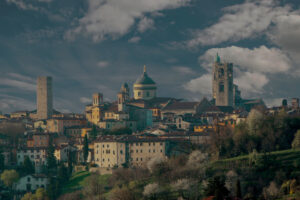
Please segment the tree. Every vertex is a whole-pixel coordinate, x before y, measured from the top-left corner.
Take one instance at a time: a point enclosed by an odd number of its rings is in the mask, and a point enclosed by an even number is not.
[[[3,153],[2,155],[2,151],[0,148],[0,171],[4,170],[5,166],[5,159]]]
[[[206,165],[208,163],[209,159],[208,155],[209,154],[205,153],[200,152],[202,151],[196,150],[192,152],[189,156],[187,163],[188,167],[197,167],[195,168],[202,166],[202,167]]]
[[[293,149],[300,148],[300,130],[298,130],[294,137],[294,139],[292,143],[292,147]]]
[[[236,182],[236,197],[238,198],[242,198],[241,190],[241,186],[239,178]]]
[[[143,194],[145,197],[149,197],[151,199],[156,199],[159,194],[161,191],[161,189],[157,183],[151,183],[147,185],[144,188]]]
[[[46,192],[48,197],[52,200],[56,200],[59,195],[60,192],[59,187],[59,183],[57,179],[53,177],[51,177],[49,183],[48,188],[47,186],[47,190]]]
[[[47,191],[43,188],[38,188],[35,193],[35,196],[37,200],[44,200],[48,199],[46,192]]]
[[[215,196],[216,200],[222,200],[226,197],[228,196],[229,192],[225,186],[225,182],[224,178],[222,178],[218,176],[217,176],[212,179],[210,179],[207,188],[205,190],[205,194],[208,196]]]
[[[269,187],[263,189],[263,195],[265,199],[271,199],[269,200],[276,199],[277,199],[279,193],[279,189],[274,181],[272,181],[269,186]]]
[[[61,163],[58,169],[58,175],[57,173],[58,179],[60,184],[63,184],[67,182],[69,178],[69,175],[68,170],[63,163]]]
[[[55,171],[57,166],[57,163],[56,158],[54,154],[55,150],[54,145],[53,147],[52,143],[51,141],[47,150],[47,166],[48,170],[53,171],[51,170]]]
[[[259,111],[255,109],[252,109],[249,114],[247,118],[247,122],[249,129],[250,133],[255,135],[257,130],[258,130],[260,124],[264,117],[264,115]]]
[[[29,192],[27,193],[23,196],[21,200],[31,200],[35,199],[34,193],[33,195],[31,192]]]
[[[96,139],[98,134],[97,128],[94,124],[92,127],[92,129],[90,133],[90,137],[92,140]]]
[[[84,140],[84,141],[83,151],[84,161],[86,164],[87,160],[89,152],[89,145],[87,135],[85,135]]]
[[[6,186],[10,188],[12,188],[13,183],[17,181],[19,178],[19,174],[15,171],[17,170],[4,170],[4,171],[1,175],[1,179]]]
[[[123,188],[119,188],[113,189],[110,193],[110,198],[108,199],[113,200],[134,200],[136,199],[133,193],[126,187],[121,187]]]
[[[48,200],[48,197],[47,197],[45,189],[41,188],[38,188],[35,193],[35,194],[30,193],[32,192],[27,193],[23,196],[21,200]]]
[[[95,173],[93,174],[91,174],[86,180],[86,185],[83,189],[83,194],[86,198],[87,199],[92,199],[94,198],[99,199],[101,198],[103,193],[104,193],[104,186],[100,183],[99,178],[99,174]]]
[[[23,168],[22,168],[24,172],[26,175],[29,174],[33,174],[35,172],[35,168],[33,164],[28,156],[25,156],[25,158],[23,164]]]
[[[69,176],[71,176],[73,172],[73,164],[75,160],[75,156],[74,152],[70,151],[69,150],[68,157],[68,172]]]

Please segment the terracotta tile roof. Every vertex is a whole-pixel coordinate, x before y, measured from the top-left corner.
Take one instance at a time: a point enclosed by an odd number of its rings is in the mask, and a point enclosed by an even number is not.
[[[192,110],[196,109],[197,104],[199,104],[199,102],[175,102],[171,103],[164,108],[162,109],[165,110]]]

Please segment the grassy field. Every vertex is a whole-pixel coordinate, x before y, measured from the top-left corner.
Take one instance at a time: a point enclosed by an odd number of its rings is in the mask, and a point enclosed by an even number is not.
[[[85,184],[85,179],[90,176],[90,172],[84,171],[80,171],[82,172],[78,172],[74,174],[73,174],[69,181],[63,189],[63,191],[62,193],[64,194],[76,191],[82,189]],[[105,186],[106,186],[111,175],[110,174],[106,174],[104,175],[100,175],[99,178],[99,182]]]
[[[293,165],[295,162],[300,163],[300,149],[294,149],[296,150],[290,149],[289,150],[275,151],[270,153],[271,156],[275,158],[275,162],[280,164],[283,165]],[[211,164],[214,165],[216,167],[224,167],[224,165],[231,163],[236,164],[238,165],[242,163],[247,163],[249,160],[249,156],[251,155],[244,155],[240,156],[227,159],[220,160],[213,163]],[[258,157],[263,155],[263,153],[259,153],[261,154],[258,154]]]
[[[78,172],[72,175],[72,176],[69,181],[63,189],[63,194],[68,193],[81,189],[83,187],[85,178],[86,178],[91,175],[90,174],[90,173],[86,171],[81,171],[83,172]]]

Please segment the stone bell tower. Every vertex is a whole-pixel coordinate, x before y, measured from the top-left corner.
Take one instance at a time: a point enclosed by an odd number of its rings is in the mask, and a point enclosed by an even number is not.
[[[218,106],[233,106],[234,104],[234,99],[233,91],[234,87],[233,80],[233,64],[231,63],[221,63],[221,59],[217,53],[216,58],[216,59],[213,66],[213,85],[212,89],[213,97],[215,100],[215,105]]]

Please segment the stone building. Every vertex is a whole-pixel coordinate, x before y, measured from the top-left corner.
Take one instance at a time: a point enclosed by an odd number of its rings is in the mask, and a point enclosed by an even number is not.
[[[51,118],[51,117],[53,113],[53,109],[52,82],[52,78],[50,77],[38,77],[37,82],[37,118],[40,119],[46,119]]]
[[[49,179],[46,175],[42,174],[30,174],[32,175],[27,175],[23,177],[20,178],[14,185],[15,190],[18,192],[32,192],[38,189],[39,188],[44,188],[46,189],[49,183]]]
[[[134,84],[134,99],[139,99],[148,100],[152,99],[156,97],[156,88],[157,90],[156,84],[148,75],[146,71],[146,66],[144,66],[144,71],[141,77],[137,79],[137,80]]]
[[[233,79],[233,64],[231,63],[221,63],[221,60],[218,54],[217,54],[213,69],[213,88],[212,86],[213,97],[215,100],[215,105],[218,106],[233,106],[234,104],[234,96],[233,92],[234,88]]]
[[[292,103],[292,108],[296,110],[299,108],[299,98],[292,98],[291,105]]]
[[[112,138],[110,139],[95,142],[94,147],[94,156],[95,164],[102,168],[111,168],[116,166],[120,166],[125,163],[127,158],[126,155],[126,142],[116,140]]]
[[[145,167],[147,163],[154,157],[167,157],[168,142],[166,140],[157,138],[139,138],[134,136],[122,137],[105,136],[97,139],[99,140],[94,143],[94,154],[95,164],[102,168],[107,168],[120,167],[125,164],[133,166]]]
[[[124,112],[124,104],[130,100],[130,94],[129,87],[127,83],[124,83],[122,86],[120,91],[117,96],[118,100],[118,111],[122,112],[123,110]]]

